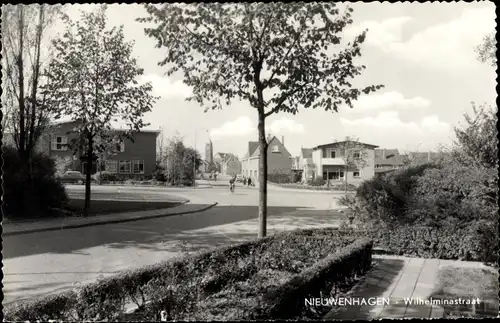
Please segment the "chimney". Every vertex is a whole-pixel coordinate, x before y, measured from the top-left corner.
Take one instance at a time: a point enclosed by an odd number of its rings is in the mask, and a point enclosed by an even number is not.
[[[281,139],[282,142],[283,147],[285,145],[284,136],[282,136],[282,141]]]

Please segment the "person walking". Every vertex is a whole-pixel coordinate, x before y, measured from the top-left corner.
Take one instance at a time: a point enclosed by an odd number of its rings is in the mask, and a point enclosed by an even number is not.
[[[247,179],[244,175],[243,180],[243,185],[246,186],[247,184]]]
[[[231,178],[229,182],[230,184],[230,190],[233,194],[234,193],[236,178],[236,176],[235,176]]]
[[[249,188],[252,184],[252,181],[250,177],[249,176],[247,183]]]

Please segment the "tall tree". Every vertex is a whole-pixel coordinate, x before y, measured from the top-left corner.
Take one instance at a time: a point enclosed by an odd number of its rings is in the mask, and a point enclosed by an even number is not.
[[[64,34],[54,41],[55,56],[50,65],[50,82],[47,90],[56,98],[53,103],[57,108],[57,117],[66,116],[79,121],[72,131],[78,139],[70,141],[69,146],[75,151],[80,150],[87,163],[84,216],[88,214],[90,204],[91,180],[91,166],[99,153],[109,148],[109,142],[126,137],[133,140],[132,133],[148,125],[143,120],[144,114],[150,111],[156,99],[150,93],[153,87],[149,83],[139,84],[137,78],[143,74],[143,69],[138,67],[136,59],[132,57],[133,43],[124,41],[123,26],[106,29],[106,6],[102,5],[98,10],[89,13],[81,12],[81,20],[73,21],[65,18],[66,28]],[[123,131],[113,131],[112,123],[121,120],[127,128]]]
[[[267,146],[265,127],[266,118],[280,112],[296,114],[300,108],[321,108],[327,111],[337,111],[342,104],[352,107],[352,103],[362,92],[367,93],[380,89],[381,85],[356,88],[351,85],[352,78],[361,74],[365,66],[354,64],[353,60],[362,54],[360,46],[365,39],[366,30],[352,40],[341,45],[343,29],[352,23],[351,14],[353,10],[349,7],[342,15],[334,3],[321,2],[317,3],[296,2],[284,4],[277,3],[241,3],[235,4],[211,3],[183,4],[145,5],[150,17],[137,19],[142,22],[156,24],[155,28],[145,28],[146,34],[158,41],[157,47],[166,49],[166,58],[158,64],[162,66],[168,65],[168,75],[181,71],[184,75],[184,82],[193,89],[193,95],[187,99],[197,102],[205,107],[205,111],[212,109],[220,109],[236,100],[245,101],[257,112],[260,149],[259,176],[259,237],[266,237],[267,199]]]
[[[50,46],[46,40],[47,30],[62,13],[60,5],[35,4],[27,5],[8,5],[2,6],[2,67],[3,71],[2,88],[2,105],[7,115],[2,125],[12,131],[13,139],[21,159],[25,163],[30,162],[33,152],[42,133],[47,125],[51,110],[48,94],[40,90],[41,86],[48,81],[45,77],[46,60],[50,55]]]

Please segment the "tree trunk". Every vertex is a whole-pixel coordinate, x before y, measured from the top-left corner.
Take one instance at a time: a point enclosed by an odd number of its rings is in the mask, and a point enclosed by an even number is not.
[[[93,161],[93,139],[90,135],[88,138],[88,145],[86,163],[86,169],[83,171],[86,171],[85,176],[86,177],[85,184],[85,199],[83,216],[86,217],[88,216],[88,212],[90,207],[91,191],[91,172]]]
[[[345,193],[347,196],[347,186],[348,182],[347,178],[349,177],[347,177],[348,173],[348,167],[346,164],[345,169],[345,174],[344,172],[345,180]]]
[[[19,10],[18,24],[19,36],[19,50],[17,54],[16,61],[18,69],[18,81],[19,91],[18,95],[19,115],[19,152],[23,162],[27,162],[26,149],[25,116],[24,75],[24,63],[23,59],[24,37],[24,9],[21,5],[18,10]]]
[[[265,237],[267,234],[267,172],[268,168],[267,161],[267,150],[268,144],[266,139],[265,128],[265,117],[264,113],[259,112],[258,130],[259,138],[260,155],[259,160],[259,227],[259,233],[258,237],[261,238]]]

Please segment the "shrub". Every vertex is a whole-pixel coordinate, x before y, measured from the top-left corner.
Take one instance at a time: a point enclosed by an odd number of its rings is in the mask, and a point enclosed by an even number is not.
[[[317,262],[280,286],[265,294],[263,298],[263,308],[259,309],[255,316],[247,319],[296,319],[308,310],[305,307],[305,299],[312,297],[318,297],[322,291],[328,293],[338,288],[346,286],[351,286],[356,277],[365,273],[371,266],[373,242],[367,239],[361,239],[339,250],[335,253]]]
[[[115,173],[113,173],[106,171],[101,171],[103,172],[98,172],[95,174],[94,175],[94,179],[98,182],[113,182],[118,181],[120,180],[119,176]]]
[[[363,182],[357,189],[356,195],[359,202],[359,205],[368,219],[389,225],[409,223],[411,221],[407,216],[406,212],[409,205],[412,200],[412,195],[418,184],[418,178],[423,174],[426,169],[437,168],[436,164],[421,164],[423,165],[412,166],[393,172],[384,176],[377,176],[370,180]]]
[[[6,320],[24,321],[53,317],[63,320],[79,321],[88,320],[125,320],[126,316],[122,313],[124,305],[133,301],[140,309],[134,314],[135,320],[157,320],[161,310],[167,310],[170,320],[183,320],[191,318],[204,318],[213,315],[219,305],[224,307],[223,317],[248,317],[257,308],[247,304],[240,304],[242,312],[229,312],[228,303],[236,298],[223,296],[238,292],[251,298],[252,293],[256,295],[263,295],[271,288],[278,286],[329,254],[347,245],[354,240],[348,236],[336,233],[315,237],[312,230],[305,232],[300,231],[288,232],[261,239],[201,252],[153,265],[133,270],[86,285],[74,292],[57,296],[56,307],[50,307],[50,298],[46,297],[39,300],[6,307],[4,312]],[[223,297],[224,303],[217,303],[217,297]],[[282,279],[277,279],[276,273],[281,273]],[[212,305],[204,309],[203,304]]]
[[[3,171],[4,199],[3,209],[7,217],[11,219],[17,219],[49,216],[53,215],[54,209],[62,208],[68,200],[64,187],[55,177],[55,162],[49,157],[42,154],[35,154],[32,159],[32,165],[31,180],[29,174],[29,166],[22,163],[16,150],[11,147],[5,147],[3,155]]]
[[[326,182],[323,178],[319,177],[316,178],[309,183],[309,185],[314,186],[322,186],[326,184]]]
[[[447,228],[438,228],[427,226],[412,226],[395,227],[391,230],[378,230],[371,233],[375,243],[385,250],[392,254],[426,258],[432,258],[490,262],[496,260],[497,250],[497,237],[496,228],[487,226],[477,225],[458,229],[453,227]]]
[[[291,183],[291,176],[293,176],[293,174],[287,173],[274,173],[272,174],[268,174],[268,181],[274,183],[282,184],[287,183]]]

